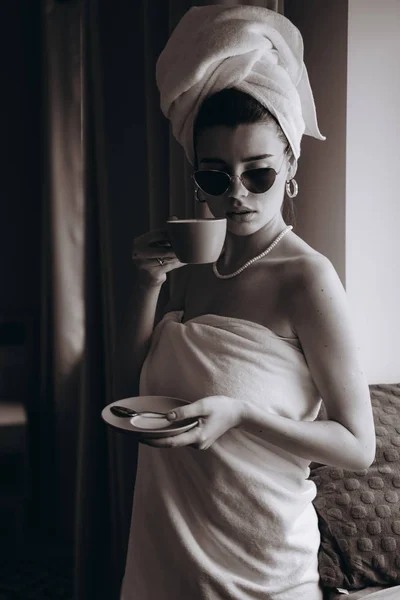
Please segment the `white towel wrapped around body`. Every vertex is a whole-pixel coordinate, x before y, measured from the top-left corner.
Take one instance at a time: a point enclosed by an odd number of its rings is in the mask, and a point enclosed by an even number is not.
[[[204,452],[193,448],[161,449],[140,445],[131,527],[121,600],[322,600],[316,561],[320,539],[316,515],[312,502],[317,490],[309,479],[309,461],[278,448],[260,437],[238,428],[229,430]],[[155,329],[151,348],[142,370],[140,391],[142,395],[167,395],[193,401],[206,396],[223,394],[232,397],[245,397],[270,412],[298,420],[314,420],[321,402],[310,374],[298,338],[281,338],[263,325],[240,319],[209,314],[182,323],[183,311],[167,313]]]
[[[246,5],[235,6],[210,5],[212,6],[194,7],[187,11],[172,33],[158,60],[156,68],[156,80],[160,92],[161,108],[165,116],[171,121],[173,134],[183,147],[190,163],[194,165],[193,130],[196,116],[203,101],[208,97],[226,88],[235,88],[248,94],[257,100],[275,116],[287,138],[294,155],[294,173],[300,153],[300,144],[303,133],[321,140],[326,138],[319,132],[314,101],[306,67],[303,61],[303,41],[300,32],[286,17],[266,8]]]

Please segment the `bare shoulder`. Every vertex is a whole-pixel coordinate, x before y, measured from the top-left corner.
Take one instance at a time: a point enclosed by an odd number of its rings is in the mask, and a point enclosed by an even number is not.
[[[338,289],[343,287],[335,268],[330,260],[324,255],[316,250],[300,237],[293,233],[288,239],[285,246],[282,244],[283,253],[281,257],[283,259],[281,264],[284,268],[280,270],[282,274],[282,280],[285,296],[289,298],[298,298],[305,293],[310,293],[314,290],[318,289],[319,284],[326,283]],[[325,289],[323,286],[319,289]]]
[[[346,291],[333,264],[327,257],[315,251],[300,254],[289,262],[285,279],[285,298],[287,302],[287,310],[292,328],[302,343],[306,353],[314,355],[314,361],[316,362],[329,355],[332,360],[332,352],[346,356],[351,363],[358,346],[351,318]]]
[[[287,304],[287,312],[290,317],[292,327],[299,336],[314,333],[316,324],[331,322],[331,326],[336,322],[336,332],[344,330],[337,324],[341,323],[345,329],[350,326],[346,292],[335,267],[329,259],[300,240],[289,260],[285,261],[284,292],[284,297]]]
[[[336,270],[329,258],[316,251],[315,251],[300,254],[288,263],[287,269],[287,277],[286,281],[292,295],[297,298],[304,294],[314,293],[318,291],[322,292],[330,290],[332,287],[338,290],[343,290],[343,286]],[[323,287],[323,284],[328,287]]]

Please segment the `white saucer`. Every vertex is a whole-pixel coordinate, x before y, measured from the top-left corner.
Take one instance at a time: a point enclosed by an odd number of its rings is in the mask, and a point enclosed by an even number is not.
[[[158,438],[174,436],[189,430],[198,425],[198,420],[195,418],[188,419],[177,424],[171,423],[166,419],[162,418],[151,418],[143,416],[127,417],[120,417],[116,416],[111,412],[110,408],[115,405],[123,406],[138,411],[153,411],[166,413],[180,406],[189,404],[188,401],[172,397],[158,396],[137,396],[118,400],[106,406],[102,411],[101,416],[107,425],[124,433],[132,433],[141,438]]]

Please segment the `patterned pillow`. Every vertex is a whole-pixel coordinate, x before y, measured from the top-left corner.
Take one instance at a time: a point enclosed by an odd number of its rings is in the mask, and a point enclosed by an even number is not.
[[[350,590],[375,585],[400,585],[400,385],[375,385],[370,387],[376,432],[377,447],[375,460],[369,469],[355,472],[314,464],[310,477],[316,484],[318,491],[314,504],[318,515],[321,538],[319,554],[319,567],[321,582],[324,586],[345,588]]]

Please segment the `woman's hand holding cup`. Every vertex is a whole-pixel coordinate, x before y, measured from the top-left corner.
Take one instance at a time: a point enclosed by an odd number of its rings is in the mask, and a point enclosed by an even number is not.
[[[211,263],[217,260],[223,248],[227,227],[227,219],[179,219],[172,217],[167,221],[165,229],[154,230],[135,238],[132,258],[146,285],[162,285],[165,281],[168,272],[189,264],[204,264]]]
[[[141,281],[147,285],[161,286],[166,280],[167,273],[175,269],[185,266],[186,263],[181,262],[177,257],[169,241],[168,233],[166,229],[157,229],[146,233],[134,239],[132,257],[134,264],[138,271]],[[176,219],[176,217],[171,217],[170,220]]]

